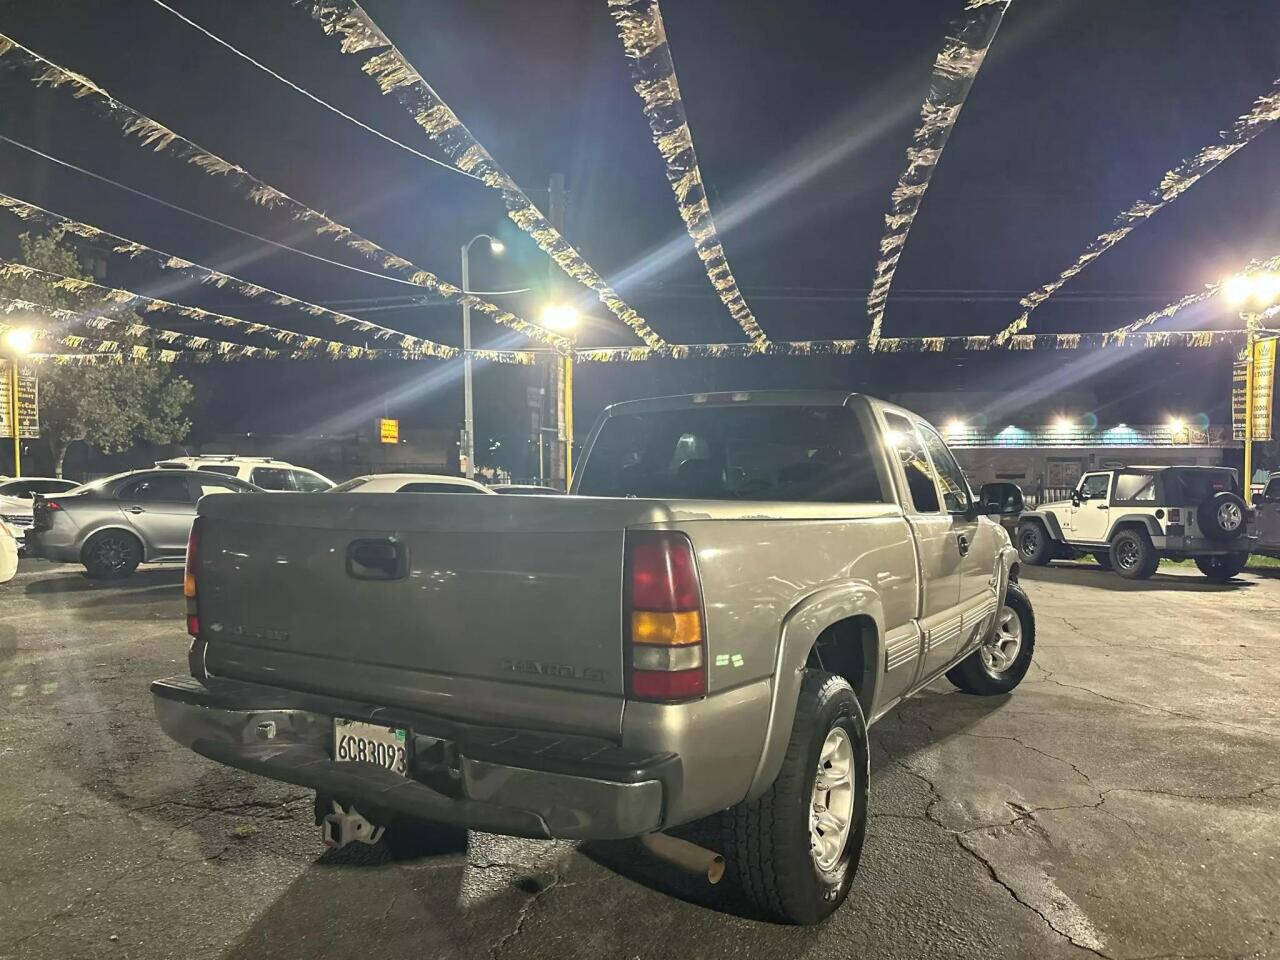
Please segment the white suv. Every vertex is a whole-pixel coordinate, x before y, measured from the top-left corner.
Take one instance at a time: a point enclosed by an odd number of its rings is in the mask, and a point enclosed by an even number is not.
[[[334,487],[333,482],[317,472],[268,457],[248,457],[232,455],[202,455],[193,457],[178,457],[156,462],[156,468],[173,469],[190,469],[232,476],[251,483],[265,490],[281,492],[322,492]]]
[[[1015,541],[1023,561],[1035,565],[1092,554],[1102,567],[1129,579],[1146,579],[1154,575],[1160,559],[1193,559],[1201,572],[1212,580],[1226,581],[1243,570],[1256,537],[1249,534],[1250,511],[1241,497],[1236,470],[1221,467],[1159,466],[1135,466],[1084,474],[1069,500],[1049,503],[1022,513]]]

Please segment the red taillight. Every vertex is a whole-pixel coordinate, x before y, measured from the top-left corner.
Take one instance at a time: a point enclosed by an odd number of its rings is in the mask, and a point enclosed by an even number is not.
[[[57,511],[63,509],[59,503],[56,501],[45,500],[45,505],[49,511]]]
[[[684,534],[663,532],[641,532],[627,535],[627,587],[626,624],[629,635],[628,665],[630,695],[637,700],[672,701],[695,699],[706,694],[705,630],[703,621],[700,584],[692,544]]]
[[[197,598],[197,580],[196,573],[199,561],[200,532],[202,523],[202,517],[196,517],[190,530],[187,547],[183,584],[183,594],[186,599],[186,619],[188,633],[192,636],[198,636],[200,632]]]

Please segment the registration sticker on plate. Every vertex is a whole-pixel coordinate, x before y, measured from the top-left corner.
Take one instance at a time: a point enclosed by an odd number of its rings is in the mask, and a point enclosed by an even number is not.
[[[395,728],[359,721],[334,718],[334,760],[344,762],[363,762],[376,764],[402,776],[407,774],[408,746],[407,730],[400,728]]]

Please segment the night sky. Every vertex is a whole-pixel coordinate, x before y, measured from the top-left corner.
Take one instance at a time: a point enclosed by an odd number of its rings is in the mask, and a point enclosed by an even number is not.
[[[1208,143],[1280,75],[1280,18],[1273,0],[1014,0],[935,175],[900,264],[886,317],[886,336],[994,333],[1018,315],[1017,298],[1055,277],[1127,204],[1146,195],[1167,169]],[[739,0],[669,0],[663,8],[694,141],[730,263],[760,323],[775,340],[865,336],[865,303],[885,211],[948,21],[962,10],[962,0],[745,4]],[[741,340],[741,333],[713,295],[680,222],[603,0],[368,0],[368,11],[506,169],[543,205],[549,174],[563,171],[570,189],[566,235],[669,342]],[[147,0],[0,0],[0,31],[103,86],[125,102],[448,280],[458,282],[458,246],[479,230],[501,234],[509,250],[500,261],[472,257],[476,289],[537,288],[501,301],[531,319],[548,295],[546,258],[505,217],[497,194],[375,139],[257,71]],[[605,402],[648,394],[759,386],[838,386],[884,394],[923,390],[953,391],[955,413],[967,414],[963,391],[1006,394],[1006,420],[1047,392],[1093,390],[1100,419],[1140,422],[1176,412],[1226,419],[1230,349],[740,360],[579,366],[577,419],[583,430]],[[1113,329],[1280,247],[1280,131],[1269,130],[1104,256],[1032,315],[1030,333]],[[194,370],[204,398],[196,429],[298,432],[354,429],[386,410],[414,425],[454,425],[462,410],[458,364],[240,364]],[[261,246],[0,145],[0,190],[240,277],[323,303],[404,296],[412,290]],[[330,242],[307,237],[281,213],[263,210],[173,158],[144,151],[64,91],[42,91],[0,69],[0,133],[203,214],[357,265],[368,265]],[[173,6],[279,72],[392,136],[430,153],[427,138],[300,9],[283,0],[169,0]],[[175,288],[177,276],[112,262],[111,283],[302,330],[295,315],[206,289]],[[478,375],[478,436],[519,434],[529,372],[499,367]],[[458,344],[456,306],[369,311],[370,320]],[[639,342],[598,303],[585,341],[615,346]],[[1169,328],[1226,327],[1234,320],[1215,302],[1176,317]],[[477,322],[477,341],[525,346],[508,331]],[[17,221],[0,216],[0,254],[14,253]]]

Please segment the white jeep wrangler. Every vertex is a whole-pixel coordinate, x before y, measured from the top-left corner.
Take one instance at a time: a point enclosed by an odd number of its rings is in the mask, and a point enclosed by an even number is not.
[[[1131,580],[1151,578],[1161,558],[1177,560],[1192,558],[1202,573],[1213,580],[1226,581],[1245,568],[1254,539],[1248,530],[1251,513],[1241,496],[1236,470],[1230,468],[1177,466],[1135,466],[1084,474],[1069,500],[1048,503],[1022,514],[1015,541],[1023,562],[1035,565],[1092,554],[1101,566]]]

